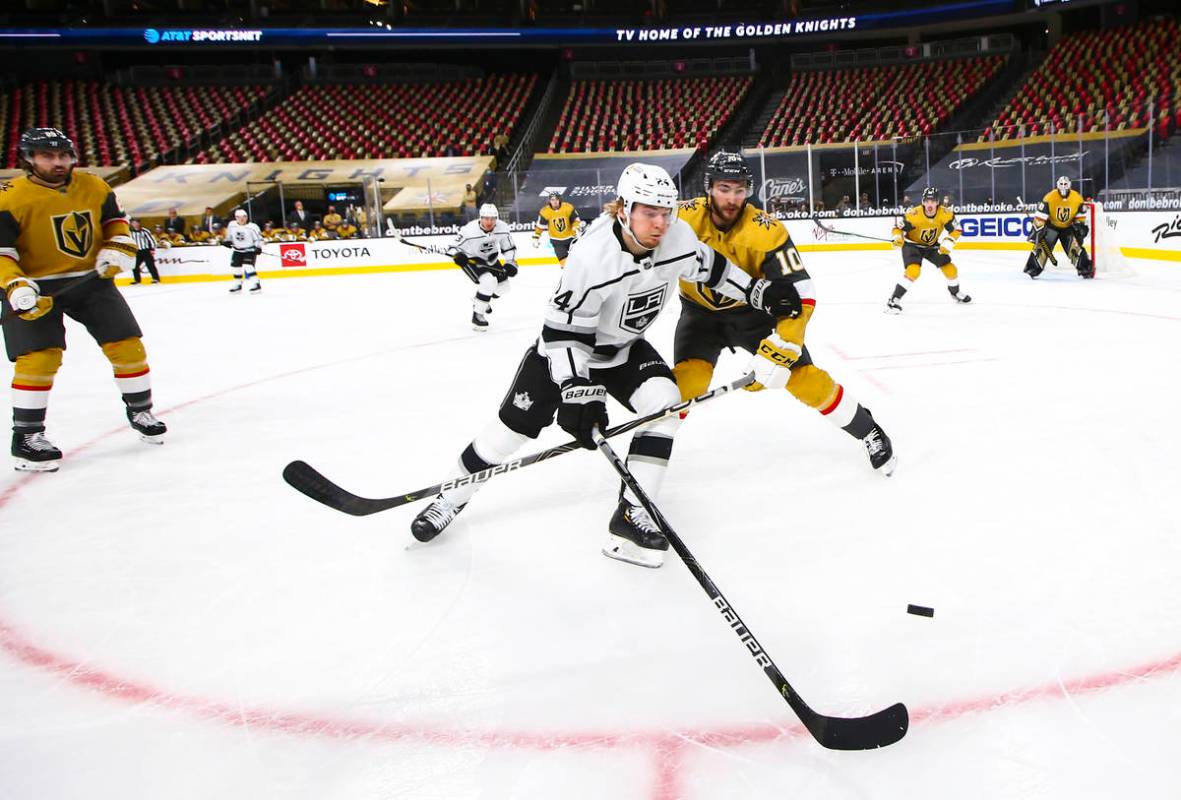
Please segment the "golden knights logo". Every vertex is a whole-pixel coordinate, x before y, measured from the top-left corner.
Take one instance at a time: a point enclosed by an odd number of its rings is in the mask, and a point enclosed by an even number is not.
[[[936,243],[938,236],[938,230],[933,228],[921,230],[920,237],[924,245],[932,246]]]
[[[52,216],[52,220],[57,247],[62,252],[75,258],[84,258],[88,253],[94,240],[94,230],[91,213],[88,209],[84,211],[75,211],[62,215]]]
[[[741,301],[729,297],[711,289],[703,282],[697,282],[696,287],[700,295],[704,299],[716,310],[720,310],[739,305]]]
[[[1070,221],[1072,215],[1070,207],[1060,206],[1056,211],[1055,216],[1059,223],[1065,224]]]

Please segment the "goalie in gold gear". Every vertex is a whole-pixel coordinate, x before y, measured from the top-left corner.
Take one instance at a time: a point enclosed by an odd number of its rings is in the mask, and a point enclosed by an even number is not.
[[[542,233],[547,232],[559,263],[563,268],[571,246],[577,239],[580,223],[577,211],[572,204],[564,201],[557,191],[549,193],[546,205],[540,209],[532,238],[533,248],[539,247]]]
[[[947,281],[947,288],[953,300],[962,304],[971,302],[971,296],[960,292],[957,266],[952,262],[951,254],[961,234],[961,230],[953,212],[940,203],[936,189],[927,186],[922,195],[920,205],[911,208],[897,220],[893,229],[893,246],[901,248],[904,268],[903,280],[897,283],[892,297],[887,301],[886,312],[896,314],[902,311],[900,300],[907,293],[909,284],[917,280],[921,272],[921,262],[926,259],[942,271]]]
[[[7,356],[14,364],[12,453],[19,471],[57,471],[62,454],[44,435],[48,397],[66,345],[64,319],[66,315],[82,324],[95,339],[113,366],[115,381],[125,404],[128,421],[146,442],[160,443],[167,427],[153,416],[149,371],[138,323],[111,278],[134,265],[136,250],[127,221],[110,187],[99,176],[73,171],[78,157],[72,141],[57,128],[31,128],[21,136],[18,147],[25,175],[0,186],[0,308]]]
[[[1092,279],[1095,273],[1093,261],[1084,248],[1084,244],[1090,232],[1086,219],[1083,197],[1072,188],[1070,178],[1061,175],[1056,182],[1056,188],[1046,194],[1034,216],[1034,228],[1029,239],[1034,245],[1023,272],[1036,279],[1043,271],[1047,260],[1051,258],[1054,247],[1059,242],[1081,278]]]
[[[873,468],[889,476],[897,465],[890,439],[867,410],[824,370],[814,364],[804,341],[806,328],[816,306],[812,282],[783,224],[747,202],[752,188],[752,174],[744,158],[738,153],[717,152],[709,161],[705,175],[705,196],[682,202],[678,217],[691,225],[700,239],[755,278],[782,278],[792,282],[799,296],[799,315],[777,317],[719,294],[700,283],[680,282],[682,309],[674,338],[674,374],[683,399],[695,397],[708,389],[717,360],[722,348],[740,348],[756,354],[751,366],[757,377],[753,389],[785,388],[796,398],[863,443]]]

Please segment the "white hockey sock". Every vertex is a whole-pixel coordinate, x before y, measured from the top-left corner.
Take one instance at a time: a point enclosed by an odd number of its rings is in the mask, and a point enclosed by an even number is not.
[[[501,463],[509,459],[530,438],[508,428],[498,417],[476,436],[460,456],[456,477],[463,477]],[[473,483],[442,492],[444,499],[456,505],[465,505],[484,483]]]

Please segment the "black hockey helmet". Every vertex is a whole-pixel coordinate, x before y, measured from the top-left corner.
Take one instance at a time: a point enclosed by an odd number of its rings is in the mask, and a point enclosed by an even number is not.
[[[939,202],[938,190],[934,187],[929,186],[924,189],[921,196],[921,201],[933,200]]]
[[[547,196],[547,200],[555,199],[555,198],[559,200],[559,203],[562,199],[562,194],[558,191],[550,191]]]
[[[704,189],[708,196],[714,181],[725,180],[740,181],[745,183],[748,191],[753,187],[753,175],[745,158],[738,152],[719,151],[711,157],[706,167],[704,181]]]
[[[31,162],[33,153],[37,151],[67,151],[77,160],[77,152],[73,141],[63,132],[57,128],[45,127],[29,128],[21,135],[18,145],[18,154],[25,160]]]

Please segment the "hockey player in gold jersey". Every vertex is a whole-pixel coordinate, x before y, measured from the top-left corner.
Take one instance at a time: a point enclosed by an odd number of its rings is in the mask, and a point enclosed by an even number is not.
[[[18,471],[56,471],[62,455],[44,436],[48,397],[66,345],[63,315],[80,322],[95,339],[113,366],[115,381],[125,403],[128,421],[146,442],[160,443],[167,427],[153,416],[149,370],[139,327],[126,301],[110,279],[134,265],[136,247],[129,234],[129,225],[110,187],[98,176],[73,171],[78,157],[71,139],[55,128],[31,128],[21,136],[18,147],[25,175],[0,186],[0,308],[7,356],[14,362],[12,451]]]
[[[547,232],[560,265],[564,267],[571,246],[577,239],[580,223],[577,211],[572,204],[564,201],[557,191],[549,193],[546,205],[542,207],[535,225],[532,241],[534,248],[539,247],[542,233]]]
[[[756,355],[751,365],[757,377],[753,388],[782,388],[863,443],[873,468],[889,476],[897,465],[891,441],[869,412],[824,370],[814,364],[803,338],[816,303],[812,282],[784,225],[747,202],[752,186],[752,174],[744,158],[738,153],[718,152],[709,161],[705,176],[705,196],[682,202],[678,217],[691,225],[699,238],[754,278],[783,278],[792,282],[799,294],[801,310],[799,316],[775,318],[746,304],[718,294],[700,283],[680,282],[682,309],[674,339],[674,374],[683,399],[699,395],[708,389],[718,356],[723,348],[741,348]]]
[[[1046,194],[1034,216],[1034,229],[1030,237],[1034,246],[1023,271],[1032,278],[1037,278],[1043,271],[1047,260],[1051,258],[1054,247],[1059,242],[1081,278],[1094,278],[1094,264],[1084,245],[1090,232],[1086,220],[1086,213],[1082,196],[1072,188],[1070,178],[1061,175],[1056,182],[1056,188]]]
[[[908,285],[918,279],[921,271],[921,262],[926,259],[942,271],[947,281],[947,288],[953,300],[965,304],[971,302],[971,296],[960,292],[957,266],[952,262],[951,254],[961,234],[961,230],[953,212],[939,203],[937,190],[927,186],[922,195],[920,205],[911,208],[897,220],[893,229],[893,245],[902,249],[904,271],[903,280],[898,282],[892,296],[887,302],[886,312],[897,314],[903,310],[900,301],[909,289]]]

